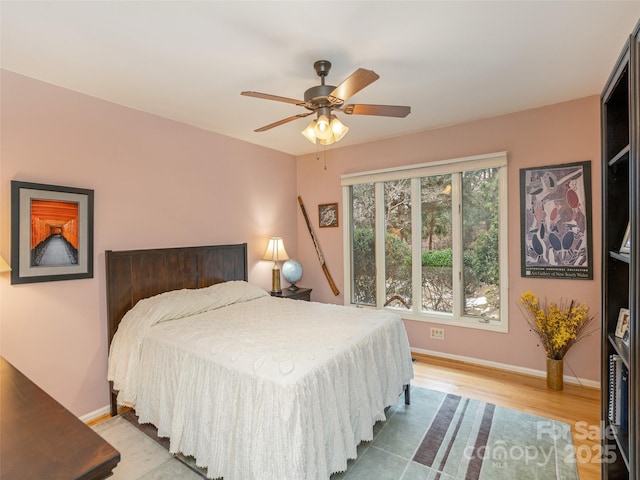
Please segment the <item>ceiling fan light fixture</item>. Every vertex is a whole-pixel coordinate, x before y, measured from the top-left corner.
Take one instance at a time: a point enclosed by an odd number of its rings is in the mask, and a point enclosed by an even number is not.
[[[312,120],[301,133],[306,138],[313,144],[317,142],[323,145],[327,146],[339,141],[345,136],[349,129],[334,115],[330,114],[330,118],[323,114],[317,119]],[[326,118],[328,123],[324,122]],[[325,129],[324,125],[327,125]]]
[[[301,132],[304,137],[308,139],[311,143],[315,144],[316,142],[315,128],[316,122],[315,120],[312,120],[302,132]]]

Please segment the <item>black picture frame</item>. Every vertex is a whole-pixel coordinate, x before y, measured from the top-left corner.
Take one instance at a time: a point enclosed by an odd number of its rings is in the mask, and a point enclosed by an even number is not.
[[[93,278],[94,218],[94,191],[89,189],[16,181],[11,181],[11,284],[16,284]]]
[[[584,161],[550,166],[526,168],[520,169],[521,237],[521,276],[529,278],[546,278],[584,280],[593,280],[592,206],[591,187],[591,161]]]
[[[619,251],[619,253],[624,254],[630,254],[631,244],[631,238],[630,231],[631,231],[630,227],[630,223],[629,223],[626,229]]]
[[[630,313],[629,309],[621,308],[619,312],[618,321],[617,321],[615,333],[614,332],[615,337],[622,339],[627,346],[629,343],[629,325]]]

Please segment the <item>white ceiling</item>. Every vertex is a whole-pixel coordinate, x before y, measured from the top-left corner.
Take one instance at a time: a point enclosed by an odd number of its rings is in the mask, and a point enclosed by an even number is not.
[[[0,1],[1,52],[0,67],[87,94],[294,155],[315,152],[316,148],[299,133],[310,119],[301,119],[258,134],[254,129],[307,110],[295,105],[241,96],[243,89],[301,99],[306,89],[320,83],[312,67],[315,60],[328,59],[333,65],[326,84],[337,85],[358,67],[374,70],[381,78],[352,97],[347,103],[411,105],[412,113],[404,119],[368,116],[340,116],[350,131],[337,147],[543,106],[600,93],[625,42],[640,17],[640,1],[410,1],[283,1],[67,1]]]

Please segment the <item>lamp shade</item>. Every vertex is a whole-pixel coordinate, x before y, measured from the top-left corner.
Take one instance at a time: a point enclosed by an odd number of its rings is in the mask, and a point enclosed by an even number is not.
[[[264,260],[268,260],[276,262],[286,260],[290,259],[289,258],[284,245],[282,237],[272,237],[269,241],[265,253],[262,258]]]
[[[315,130],[315,136],[321,140],[325,140],[329,139],[332,135],[332,131],[331,131],[329,118],[325,115],[320,115],[316,121]]]
[[[336,142],[332,134],[328,139],[318,139],[318,142],[322,145],[330,145]]]
[[[315,129],[315,120],[312,120],[305,129],[301,132],[310,142],[315,144],[316,142]]]
[[[8,263],[0,256],[0,273],[8,272],[12,270],[11,269]]]
[[[338,116],[333,116],[330,126],[333,136],[336,142],[340,140],[345,136],[349,129],[336,117]]]

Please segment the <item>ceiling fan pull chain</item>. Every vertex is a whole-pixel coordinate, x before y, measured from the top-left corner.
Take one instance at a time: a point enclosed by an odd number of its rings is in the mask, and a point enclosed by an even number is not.
[[[328,146],[324,145],[324,168],[325,172],[327,170],[326,157],[326,151],[327,147]]]

